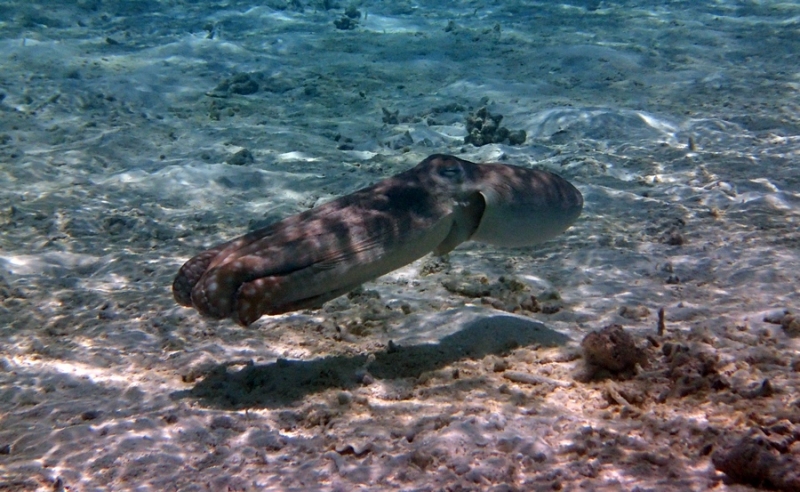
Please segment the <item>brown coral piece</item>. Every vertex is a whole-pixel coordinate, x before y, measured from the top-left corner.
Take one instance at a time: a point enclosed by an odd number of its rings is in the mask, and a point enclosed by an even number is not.
[[[723,472],[732,480],[738,483],[748,484],[760,487],[765,487],[788,492],[800,492],[800,464],[789,455],[782,455],[772,448],[766,440],[750,437],[744,437],[732,447],[726,451],[718,450],[712,456],[712,461],[716,469]]]
[[[632,373],[637,363],[644,367],[649,366],[646,352],[636,346],[634,338],[619,325],[615,324],[607,326],[600,330],[587,334],[581,344],[590,378],[604,370],[613,374]]]
[[[669,366],[667,375],[673,382],[670,394],[675,396],[684,397],[699,392],[711,389],[716,391],[729,387],[728,382],[722,378],[717,369],[718,357],[713,353],[695,349],[685,345],[667,343],[661,348]]]

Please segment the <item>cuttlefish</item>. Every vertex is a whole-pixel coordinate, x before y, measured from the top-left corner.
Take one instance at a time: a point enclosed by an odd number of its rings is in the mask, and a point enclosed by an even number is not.
[[[468,240],[506,247],[531,246],[550,239],[566,230],[580,215],[583,204],[582,194],[568,181],[550,172],[497,163],[479,164],[448,155],[430,155],[413,168],[370,186],[199,253],[183,265],[173,283],[174,298],[182,306],[193,307],[203,315],[215,319],[231,318],[244,327],[264,316],[317,307],[356,288],[361,284],[408,264],[429,253],[444,255]]]

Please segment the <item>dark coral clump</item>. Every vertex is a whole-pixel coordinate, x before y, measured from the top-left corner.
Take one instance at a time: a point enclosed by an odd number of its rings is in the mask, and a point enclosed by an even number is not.
[[[522,145],[525,141],[527,137],[525,130],[512,131],[501,125],[500,124],[504,116],[491,114],[486,107],[482,107],[473,114],[468,115],[466,119],[467,135],[464,140],[464,144],[471,144],[475,146],[481,146],[494,143],[503,143],[511,145]]]
[[[361,17],[361,12],[357,10],[356,6],[349,6],[345,11],[341,18],[334,21],[334,24],[337,29],[344,30],[352,30],[358,27],[359,21]]]
[[[586,379],[598,378],[609,373],[613,375],[628,375],[633,373],[637,364],[643,367],[648,367],[649,363],[646,351],[636,346],[634,338],[619,325],[615,324],[593,332],[586,335],[581,343],[587,368]]]
[[[254,74],[246,73],[236,73],[231,77],[222,81],[220,84],[206,95],[213,97],[229,97],[234,94],[239,95],[252,95],[259,91],[259,85],[255,78]]]

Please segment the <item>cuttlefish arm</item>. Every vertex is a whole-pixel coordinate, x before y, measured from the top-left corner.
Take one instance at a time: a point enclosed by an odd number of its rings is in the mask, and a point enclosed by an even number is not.
[[[580,192],[564,179],[552,173],[499,164],[476,164],[448,155],[432,155],[411,169],[376,184],[202,252],[184,264],[173,283],[173,292],[178,304],[195,307],[202,315],[217,319],[229,317],[245,327],[262,316],[321,306],[324,302],[344,294],[365,282],[408,264],[430,252],[441,256],[469,239],[509,247],[526,246],[546,241],[567,229],[580,214],[583,202]]]

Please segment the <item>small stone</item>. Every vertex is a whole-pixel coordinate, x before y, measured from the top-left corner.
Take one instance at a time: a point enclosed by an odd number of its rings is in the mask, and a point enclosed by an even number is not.
[[[361,12],[357,9],[355,5],[350,5],[345,11],[344,15],[349,18],[354,19],[360,19],[361,17]]]
[[[268,451],[278,451],[284,448],[286,444],[286,440],[277,432],[268,430],[257,430],[250,435],[248,439],[248,443],[255,448],[265,449]]]
[[[364,369],[360,369],[356,371],[355,378],[357,382],[365,386],[370,385],[376,381],[373,376],[368,372]]]
[[[383,114],[382,121],[384,124],[395,125],[399,123],[399,110],[391,111],[387,109],[382,107],[381,109]]]
[[[517,131],[513,131],[509,133],[508,138],[509,144],[518,146],[524,144],[527,138],[526,132],[523,130],[519,130]]]
[[[230,93],[242,95],[250,95],[259,91],[259,85],[249,74],[243,73],[235,75],[231,80],[229,89]]]
[[[424,451],[418,450],[412,453],[410,461],[422,470],[424,470],[430,466],[433,463],[434,459],[431,455]]]
[[[768,397],[774,394],[774,390],[769,380],[770,379],[764,379],[760,385],[754,389],[745,391],[741,391],[739,392],[741,396],[748,399],[752,399],[764,397]]]
[[[651,313],[649,309],[644,306],[639,305],[635,306],[623,306],[619,309],[618,314],[623,317],[627,319],[634,320],[639,320],[648,317]]]
[[[232,429],[235,425],[235,421],[231,417],[224,415],[218,416],[213,418],[210,424],[210,429]]]
[[[86,411],[81,414],[81,419],[85,421],[94,420],[100,417],[101,413],[99,410],[88,410],[90,411]]]
[[[351,393],[347,392],[340,392],[337,396],[337,400],[340,405],[348,405],[352,402],[353,398]]]
[[[556,303],[548,303],[550,304],[545,304],[541,306],[541,310],[542,314],[554,314],[560,311],[561,309],[561,305]]]
[[[522,310],[534,313],[541,312],[542,308],[539,304],[535,296],[531,295],[521,301],[520,306]]]
[[[685,238],[680,232],[676,231],[670,231],[664,235],[661,239],[664,244],[675,246],[682,246],[685,242]]]
[[[254,157],[250,151],[246,149],[242,149],[237,152],[228,158],[225,162],[230,165],[241,166],[251,164],[255,162]]]
[[[349,17],[345,15],[338,19],[334,21],[334,24],[337,29],[344,30],[351,30],[355,29],[358,25],[358,20]]]
[[[791,314],[786,314],[781,320],[781,325],[787,336],[794,338],[796,337],[800,337],[800,316],[796,316]]]
[[[364,442],[362,443],[353,443],[339,444],[335,446],[335,451],[341,455],[353,454],[358,457],[360,457],[366,454],[371,451],[372,447],[372,442]]]
[[[495,361],[492,368],[493,372],[502,372],[508,369],[508,362],[504,359],[500,359]]]

